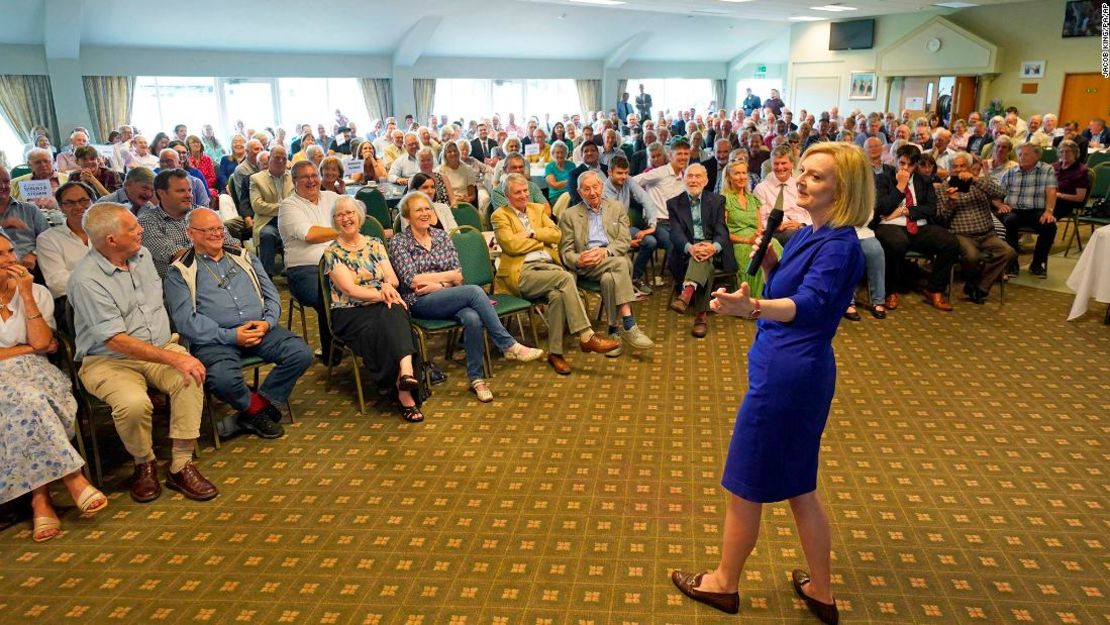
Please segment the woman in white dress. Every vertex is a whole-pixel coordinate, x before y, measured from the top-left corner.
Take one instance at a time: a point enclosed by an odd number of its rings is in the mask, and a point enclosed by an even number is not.
[[[0,386],[0,503],[10,501],[28,492],[32,493],[34,528],[32,538],[36,543],[48,540],[60,534],[60,522],[52,504],[48,486],[60,479],[85,517],[94,514],[108,506],[108,499],[87,481],[81,471],[84,461],[69,442],[73,438],[77,405],[68,378],[48,361],[45,355],[56,350],[58,346],[54,338],[53,300],[47,288],[33,283],[30,272],[18,263],[11,240],[0,230],[0,379],[8,382]]]

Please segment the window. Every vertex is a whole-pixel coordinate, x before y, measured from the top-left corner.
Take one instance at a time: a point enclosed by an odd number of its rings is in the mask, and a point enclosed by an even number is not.
[[[141,76],[136,78],[132,109],[131,124],[149,139],[159,132],[171,133],[173,126],[182,123],[188,127],[191,134],[200,134],[203,124],[212,124],[219,133],[220,110],[214,78],[204,77],[157,77]]]
[[[663,79],[629,78],[627,90],[630,95],[630,101],[635,107],[635,99],[639,92],[639,85],[643,84],[646,93],[652,97],[651,115],[657,118],[659,113],[670,114],[694,108],[698,111],[706,110],[713,98],[711,79],[691,79],[671,78]]]
[[[311,124],[313,128],[322,123],[330,134],[334,129],[337,109],[355,125],[358,132],[363,135],[370,130],[370,121],[358,80],[354,78],[279,78],[280,126],[286,130],[289,141],[296,136],[299,124]]]
[[[580,108],[575,81],[571,79],[524,79],[504,80],[474,79],[438,79],[433,107],[434,115],[447,115],[450,120],[462,119],[467,120],[485,118],[497,112],[506,122],[508,113],[514,113],[519,123],[532,115],[542,120],[546,114],[558,119],[564,114],[580,114]]]
[[[782,79],[745,79],[737,82],[736,87],[736,105],[738,109],[747,96],[746,89],[751,88],[753,94],[759,97],[761,101],[765,100],[770,97],[771,89],[779,90],[781,98],[785,101],[786,95],[782,89]]]
[[[25,142],[20,139],[8,121],[6,115],[0,115],[0,150],[2,150],[4,159],[4,166],[10,169],[25,162],[24,154],[23,154]]]

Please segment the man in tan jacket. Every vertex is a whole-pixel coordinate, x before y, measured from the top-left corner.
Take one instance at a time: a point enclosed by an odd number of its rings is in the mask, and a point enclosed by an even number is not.
[[[610,339],[622,340],[635,350],[651,349],[655,344],[639,329],[631,310],[631,303],[637,299],[631,276],[632,265],[628,254],[630,247],[630,220],[621,203],[603,197],[604,186],[600,175],[594,171],[587,171],[577,179],[577,190],[583,201],[565,210],[560,220],[561,240],[559,246],[562,261],[582,278],[599,282],[601,298],[607,310]],[[619,349],[605,354],[611,357],[619,355]]]
[[[528,203],[528,179],[520,174],[510,174],[504,184],[509,204],[495,211],[491,217],[496,239],[503,251],[496,277],[496,289],[530,300],[544,299],[546,303],[546,317],[549,333],[548,362],[559,375],[569,375],[572,369],[563,357],[564,326],[577,336],[582,352],[607,353],[620,348],[620,342],[603,338],[593,332],[582,300],[577,290],[574,274],[567,271],[560,265],[558,247],[561,236],[558,228],[547,215],[543,205]]]
[[[253,236],[257,255],[268,275],[273,276],[275,271],[275,258],[281,243],[277,219],[279,206],[283,200],[294,193],[293,179],[287,169],[287,152],[283,146],[275,146],[270,152],[267,168],[250,176],[249,181],[249,197],[254,215]]]

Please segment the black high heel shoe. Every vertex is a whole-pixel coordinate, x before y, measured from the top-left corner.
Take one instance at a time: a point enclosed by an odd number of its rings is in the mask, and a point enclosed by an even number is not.
[[[803,600],[810,611],[823,623],[827,625],[838,625],[839,619],[838,609],[835,603],[827,604],[819,601],[809,596],[804,593],[802,587],[811,581],[808,573],[799,569],[792,570],[792,578],[795,591]]]

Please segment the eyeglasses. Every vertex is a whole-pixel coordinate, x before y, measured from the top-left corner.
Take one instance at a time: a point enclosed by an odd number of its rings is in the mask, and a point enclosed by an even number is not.
[[[86,197],[76,200],[63,200],[61,203],[61,207],[65,208],[78,207],[86,207],[92,204],[92,200]]]
[[[222,237],[223,233],[223,227],[200,228],[189,226],[189,228],[206,236],[212,237],[217,235]]]

